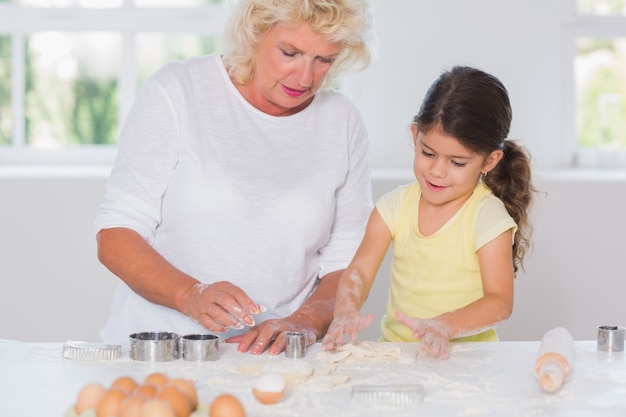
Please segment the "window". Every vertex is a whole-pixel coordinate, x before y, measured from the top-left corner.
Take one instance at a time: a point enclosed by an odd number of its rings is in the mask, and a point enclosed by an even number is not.
[[[136,92],[144,81],[158,68],[169,61],[218,51],[225,22],[230,12],[227,0],[0,0],[0,163],[19,162],[111,162],[114,154],[118,131],[134,100]]]
[[[626,0],[577,0],[576,6],[578,16],[571,32],[574,52],[573,67],[575,133],[577,148],[575,164],[579,166],[589,166],[603,168],[614,168],[626,166]]]

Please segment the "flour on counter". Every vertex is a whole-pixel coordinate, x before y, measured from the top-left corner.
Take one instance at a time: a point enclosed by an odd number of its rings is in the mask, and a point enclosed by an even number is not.
[[[316,355],[316,359],[323,362],[346,362],[346,363],[364,360],[397,360],[401,356],[403,352],[397,344],[362,341],[363,342],[352,342],[339,346],[335,350],[329,351],[321,351]],[[406,360],[406,354],[403,359]]]

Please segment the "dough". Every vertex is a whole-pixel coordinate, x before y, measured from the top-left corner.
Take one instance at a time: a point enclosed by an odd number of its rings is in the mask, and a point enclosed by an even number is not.
[[[333,351],[323,351],[318,353],[316,359],[327,362],[353,362],[361,360],[378,360],[382,359],[391,360],[397,360],[400,356],[402,352],[400,348],[396,345],[392,344],[363,341],[361,342],[353,342],[347,343],[338,347]]]
[[[239,372],[245,374],[257,375],[267,373],[276,373],[282,375],[287,383],[295,383],[309,378],[314,372],[312,365],[303,360],[285,359],[270,362],[250,361],[243,361],[239,364],[238,369]]]

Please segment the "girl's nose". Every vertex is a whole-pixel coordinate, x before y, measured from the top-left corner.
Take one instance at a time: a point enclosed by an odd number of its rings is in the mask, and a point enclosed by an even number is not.
[[[445,177],[447,172],[446,169],[446,164],[444,160],[442,159],[437,159],[432,163],[431,167],[430,172],[434,177],[441,178]]]

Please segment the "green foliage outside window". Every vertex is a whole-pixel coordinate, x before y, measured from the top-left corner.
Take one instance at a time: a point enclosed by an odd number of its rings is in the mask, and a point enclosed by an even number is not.
[[[622,38],[608,40],[584,38],[577,41],[578,52],[576,60],[577,64],[577,99],[578,143],[581,148],[588,148],[598,147],[613,149],[626,149],[626,39]]]
[[[73,108],[65,114],[66,120],[70,129],[70,144],[116,144],[117,128],[117,114],[118,106],[117,83],[112,80],[95,80],[87,78],[79,78],[73,86],[74,98]]]
[[[103,69],[102,61],[115,62],[119,59],[115,56],[99,57],[108,53],[116,38],[108,34],[94,34],[90,35],[48,32],[37,34],[28,38],[26,43],[25,134],[27,144],[38,149],[56,149],[69,146],[96,144],[112,144],[116,142],[118,105],[117,94],[117,72],[119,68],[113,63],[110,68]],[[60,45],[57,51],[53,48]]]
[[[603,15],[607,15],[626,14],[626,0],[577,0],[577,9],[580,14]]]
[[[11,91],[11,72],[10,74],[11,63],[10,59],[11,55],[11,39],[7,36],[0,36],[0,146],[8,145],[11,141],[12,130]]]

